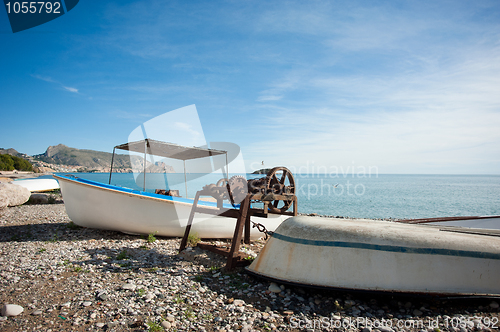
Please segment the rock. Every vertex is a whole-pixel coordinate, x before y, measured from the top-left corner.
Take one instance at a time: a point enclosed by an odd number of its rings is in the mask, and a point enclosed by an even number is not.
[[[49,200],[49,196],[45,194],[39,193],[34,193],[30,195],[29,202],[32,204],[48,204]]]
[[[136,289],[136,285],[135,284],[127,283],[126,283],[121,286],[121,289],[125,290],[129,290],[134,291]]]
[[[24,311],[24,308],[21,306],[13,304],[6,304],[2,307],[1,312],[1,316],[16,316],[20,314]]]
[[[240,307],[245,305],[245,302],[243,300],[235,299],[233,302],[234,305],[236,306],[240,306]]]
[[[416,316],[420,316],[424,313],[423,312],[417,309],[416,308],[413,312],[414,315]]]
[[[165,320],[166,321],[162,321],[161,325],[164,329],[168,329],[167,330],[171,328],[171,323]]]
[[[276,283],[272,282],[269,287],[268,290],[274,293],[280,293],[282,290]]]
[[[344,306],[350,307],[354,306],[356,303],[355,301],[351,300],[345,300],[344,304],[346,305]]]
[[[499,308],[499,304],[495,301],[493,301],[489,304],[490,308],[494,309],[498,309]]]
[[[99,298],[97,299],[103,300],[107,300],[109,298],[108,294],[107,294],[104,292],[99,292],[97,296]]]
[[[93,303],[90,301],[85,301],[81,304],[85,307],[87,307],[91,305]]]
[[[40,315],[44,312],[43,311],[38,309],[38,310],[33,311],[32,314],[33,315],[38,316],[36,315]]]
[[[242,332],[251,332],[252,330],[252,326],[250,325],[244,325],[241,331]]]
[[[100,328],[104,327],[105,324],[101,322],[97,323],[96,322],[96,327]]]
[[[0,209],[7,207],[9,204],[9,197],[6,191],[2,190],[0,190]]]
[[[31,194],[29,190],[21,186],[11,183],[0,183],[0,206],[14,206],[21,205],[27,202]]]

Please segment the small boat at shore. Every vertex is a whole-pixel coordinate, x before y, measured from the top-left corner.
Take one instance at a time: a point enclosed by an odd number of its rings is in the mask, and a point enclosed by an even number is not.
[[[279,226],[255,260],[247,269],[250,274],[281,282],[306,286],[350,290],[409,293],[454,296],[472,295],[489,296],[500,296],[500,234],[494,231],[477,234],[455,232],[452,227],[441,227],[381,221],[353,220],[348,221],[314,217],[294,217],[286,220]]]
[[[11,183],[27,188],[30,192],[39,192],[50,191],[55,190],[60,188],[59,185],[58,181],[54,179],[25,179],[21,180],[16,180]]]
[[[186,198],[131,189],[84,179],[69,175],[53,175],[59,182],[67,214],[74,223],[80,226],[119,231],[132,234],[145,234],[154,233],[161,236],[179,237],[183,236],[194,200]],[[183,161],[220,155],[224,155],[226,151],[202,148],[181,146],[149,139],[141,141],[127,143],[114,147],[119,149],[142,153],[147,161],[146,154],[153,154],[161,157],[178,159]],[[237,219],[213,215],[198,213],[193,220],[191,232],[201,238],[233,238]],[[253,217],[254,221],[263,225],[268,230],[274,230],[286,217],[282,215],[270,214],[267,218]],[[197,205],[218,211],[217,203],[201,201]],[[250,238],[256,239],[264,235],[256,228],[252,228]],[[137,179],[144,177],[142,184],[146,183],[146,169]],[[224,208],[230,209],[234,207],[230,204],[224,204]]]
[[[458,216],[456,217],[443,217],[433,218],[415,219],[403,220],[397,221],[402,223],[415,224],[431,225],[443,227],[455,227],[456,231],[459,231],[473,233],[483,232],[485,230],[497,231],[500,232],[500,216]]]

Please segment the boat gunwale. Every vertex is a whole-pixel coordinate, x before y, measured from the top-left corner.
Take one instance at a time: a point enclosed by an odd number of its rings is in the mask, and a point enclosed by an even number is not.
[[[71,179],[68,175],[58,175],[54,174],[53,177],[59,180],[80,184],[104,191],[111,191],[116,193],[144,199],[145,198],[161,202],[165,202],[174,204],[194,205],[194,200],[187,198],[156,194],[124,187],[117,186],[86,179],[76,177]],[[208,208],[212,208],[217,209],[217,206],[215,202],[203,201],[199,200],[198,205]],[[226,204],[224,204],[224,208],[229,208],[233,209],[233,207]]]

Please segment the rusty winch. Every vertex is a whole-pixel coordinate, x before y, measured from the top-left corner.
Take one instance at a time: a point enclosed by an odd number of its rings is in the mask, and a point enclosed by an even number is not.
[[[271,233],[263,225],[251,221],[250,216],[268,218],[269,213],[293,216],[297,216],[297,198],[295,194],[295,181],[291,171],[284,167],[276,167],[269,170],[265,177],[247,180],[242,176],[237,175],[228,179],[222,178],[215,184],[204,185],[203,190],[197,192],[179,250],[182,251],[186,247],[188,238],[195,213],[203,213],[217,215],[230,218],[236,218],[235,232],[232,240],[230,249],[222,248],[208,244],[197,244],[202,248],[213,251],[227,257],[226,269],[230,270],[239,263],[244,265],[248,262],[240,258],[239,247],[244,231],[244,243],[250,243],[250,229],[251,225],[267,235]],[[211,196],[217,200],[217,209],[197,205],[201,196]],[[228,208],[223,205],[223,200],[229,200],[233,208]]]
[[[286,211],[290,208],[295,191],[295,181],[291,171],[284,167],[276,167],[268,171],[265,177],[247,180],[243,176],[237,175],[233,176],[227,180],[222,178],[215,184],[206,185],[203,189],[209,192],[212,196],[218,200],[229,200],[233,205],[240,204],[245,198],[250,193],[252,201],[262,201],[267,205],[270,212],[275,213],[281,213]]]

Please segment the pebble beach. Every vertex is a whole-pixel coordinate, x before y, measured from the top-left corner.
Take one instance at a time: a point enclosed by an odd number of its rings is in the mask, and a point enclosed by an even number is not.
[[[247,275],[241,268],[228,272],[223,269],[226,261],[221,257],[193,246],[178,254],[180,239],[149,236],[133,236],[116,232],[78,227],[67,216],[63,203],[59,200],[54,204],[34,204],[0,209],[0,279],[1,331],[260,331],[435,331],[496,331],[499,327],[499,299],[489,298],[449,299],[403,295],[328,291],[277,284]],[[243,247],[249,255],[257,255],[265,243],[263,239]]]

